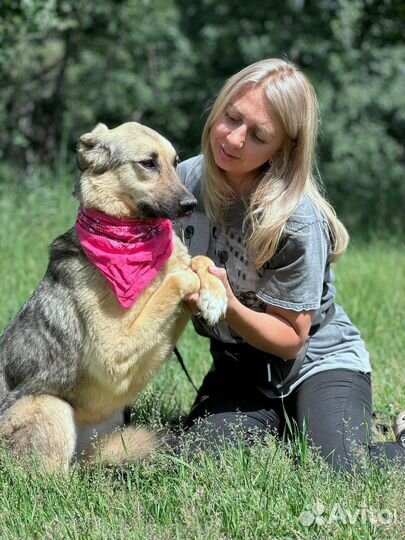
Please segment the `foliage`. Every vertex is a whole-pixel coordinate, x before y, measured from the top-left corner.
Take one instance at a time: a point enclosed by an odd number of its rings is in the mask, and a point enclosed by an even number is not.
[[[66,141],[70,144],[80,134],[91,129],[99,120],[111,125],[130,120],[142,120],[165,132],[165,126],[174,124],[169,135],[186,124],[186,112],[181,110],[182,89],[188,79],[187,63],[191,54],[189,44],[179,30],[177,9],[172,0],[134,0],[111,2],[104,0],[93,4],[82,0],[41,0],[30,2],[7,2],[3,5],[0,32],[1,51],[0,60],[3,112],[0,121],[3,127],[0,147],[4,157],[25,166],[37,160],[48,162],[57,156],[60,145]]]
[[[250,62],[269,56],[285,56],[296,62],[311,78],[319,95],[322,125],[318,156],[319,170],[332,201],[350,229],[370,233],[382,230],[389,234],[404,227],[402,216],[405,185],[402,180],[404,159],[405,95],[402,88],[405,68],[402,34],[405,6],[398,0],[291,0],[284,3],[231,0],[227,2],[175,0],[101,0],[93,4],[82,0],[4,0],[0,8],[0,151],[3,163],[3,176],[10,174],[4,163],[27,169],[38,163],[51,163],[67,148],[71,157],[77,137],[101,120],[111,126],[130,120],[141,121],[160,131],[175,143],[183,159],[198,151],[204,113],[226,78]]]

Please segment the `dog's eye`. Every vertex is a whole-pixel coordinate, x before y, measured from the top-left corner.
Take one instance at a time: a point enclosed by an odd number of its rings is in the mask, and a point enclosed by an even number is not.
[[[156,168],[154,160],[150,159],[148,160],[143,160],[138,162],[141,166],[147,169],[152,169]]]

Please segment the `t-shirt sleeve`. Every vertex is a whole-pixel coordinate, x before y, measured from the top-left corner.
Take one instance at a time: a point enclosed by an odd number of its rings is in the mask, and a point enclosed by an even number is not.
[[[316,310],[320,308],[324,282],[325,270],[329,255],[329,237],[327,224],[320,219],[292,233],[286,234],[282,240],[280,248],[262,270],[263,274],[258,287],[257,297],[267,304],[295,311],[305,311]]]
[[[180,178],[185,185],[192,190],[196,184],[199,184],[201,179],[203,166],[203,159],[202,155],[199,155],[188,159],[180,163],[177,170]]]
[[[190,167],[188,166],[187,162],[181,162],[178,166],[177,171],[180,178],[183,183],[185,183],[185,181],[190,171]]]

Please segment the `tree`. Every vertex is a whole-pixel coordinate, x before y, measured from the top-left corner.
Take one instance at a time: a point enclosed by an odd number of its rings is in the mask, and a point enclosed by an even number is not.
[[[60,148],[73,148],[78,137],[101,121],[113,126],[128,120],[141,121],[160,131],[174,143],[183,159],[198,151],[205,113],[226,78],[253,61],[266,57],[287,57],[300,66],[313,82],[319,97],[322,120],[318,156],[319,169],[333,203],[351,229],[360,228],[369,231],[402,227],[404,184],[402,179],[404,159],[405,96],[403,89],[405,59],[402,34],[405,6],[400,0],[289,0],[285,2],[254,0],[201,1],[175,0],[103,0],[93,3],[82,0],[4,0],[0,10],[0,155],[2,159],[26,168],[36,163],[49,163],[58,157]]]
[[[179,140],[187,122],[186,112],[181,106],[183,88],[193,73],[190,67],[191,50],[178,28],[178,10],[172,0],[124,0],[113,2],[102,0],[94,4],[83,0],[49,0],[32,2],[8,2],[2,7],[0,29],[0,75],[3,109],[0,121],[4,128],[0,137],[0,147],[2,156],[25,167],[35,162],[49,162],[57,156],[61,142],[72,143],[82,133],[89,130],[98,122],[103,121],[112,126],[128,120],[140,120]]]

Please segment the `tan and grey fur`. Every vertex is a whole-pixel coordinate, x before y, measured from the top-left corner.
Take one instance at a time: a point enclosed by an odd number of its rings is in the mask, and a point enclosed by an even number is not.
[[[107,281],[87,259],[73,228],[52,242],[48,268],[43,280],[25,305],[6,329],[0,341],[0,440],[5,441],[16,454],[35,454],[41,459],[46,470],[67,468],[75,452],[78,432],[88,430],[91,425],[107,422],[133,401],[171,353],[191,314],[183,299],[187,294],[200,291],[199,307],[204,317],[212,324],[224,315],[226,308],[226,293],[222,282],[207,271],[211,261],[205,257],[192,258],[176,236],[174,253],[148,288],[144,291],[131,309],[121,307]],[[75,190],[81,205],[115,217],[145,219],[161,217],[174,220],[190,213],[197,202],[182,184],[176,172],[177,158],[174,149],[166,139],[147,127],[131,122],[110,130],[102,124],[80,138],[77,160],[81,173]],[[85,450],[85,458],[117,463],[145,456],[159,441],[153,433],[129,427],[99,439]]]

